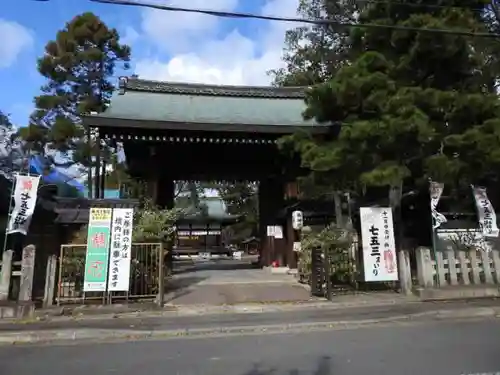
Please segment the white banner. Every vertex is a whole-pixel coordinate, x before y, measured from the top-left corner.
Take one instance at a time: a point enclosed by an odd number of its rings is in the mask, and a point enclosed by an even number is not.
[[[7,228],[7,234],[15,233],[19,233],[26,235],[35,209],[40,178],[40,176],[36,176],[16,175],[13,195],[14,205]]]
[[[429,186],[430,194],[430,202],[431,210],[433,221],[433,230],[441,226],[441,224],[446,223],[447,221],[446,217],[442,214],[436,211],[436,209],[444,189],[444,184],[436,182],[430,182],[430,188]]]
[[[496,218],[496,214],[494,209],[488,197],[486,192],[486,188],[472,186],[473,194],[475,200],[476,206],[478,213],[479,225],[485,237],[495,237],[495,238],[499,236],[499,229],[497,225]]]
[[[392,212],[391,208],[381,207],[362,207],[360,209],[364,270],[365,281],[371,282],[390,281],[398,280],[398,272],[393,223]]]
[[[180,236],[197,236],[216,235],[221,235],[221,231],[219,230],[202,231],[198,230],[194,230],[192,231],[177,231],[177,235]]]
[[[117,291],[128,291],[130,282],[131,253],[132,241],[133,219],[133,208],[114,208],[113,212],[110,253],[108,280],[108,291],[112,292]]]

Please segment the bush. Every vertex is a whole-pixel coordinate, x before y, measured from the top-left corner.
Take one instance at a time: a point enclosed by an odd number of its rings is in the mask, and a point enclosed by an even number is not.
[[[140,209],[135,211],[134,218],[132,238],[132,243],[149,242],[168,242],[173,239],[175,232],[175,223],[180,216],[182,211],[177,209],[167,210],[169,209],[162,209],[154,205],[151,200],[145,200],[143,205]],[[72,237],[71,244],[87,244],[88,225],[84,225]]]
[[[350,254],[353,242],[351,233],[345,230],[340,230],[332,226],[328,226],[317,233],[309,229],[303,231],[301,242],[301,251],[299,255],[298,266],[299,273],[303,279],[310,280],[312,269],[312,253],[313,249],[319,249],[328,259],[330,280],[339,283],[351,283],[354,277],[355,268],[353,260]]]

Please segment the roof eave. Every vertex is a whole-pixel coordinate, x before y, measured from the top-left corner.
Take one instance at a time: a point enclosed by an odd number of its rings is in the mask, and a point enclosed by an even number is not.
[[[248,131],[271,134],[290,134],[299,131],[306,131],[316,134],[324,134],[328,132],[329,124],[301,125],[284,124],[282,125],[241,124],[207,123],[178,122],[126,119],[95,115],[83,116],[83,123],[88,126],[102,128],[116,128],[141,129],[164,130],[185,130],[198,131],[237,132]]]

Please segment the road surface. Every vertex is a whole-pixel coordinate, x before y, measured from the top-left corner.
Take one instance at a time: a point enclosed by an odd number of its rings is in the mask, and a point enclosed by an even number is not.
[[[88,319],[68,319],[30,323],[0,323],[0,334],[7,332],[16,332],[40,330],[89,329],[112,330],[154,330],[205,329],[213,327],[225,327],[260,326],[284,324],[291,326],[303,323],[323,323],[343,321],[377,320],[412,315],[412,319],[418,319],[419,314],[430,315],[442,311],[463,311],[469,309],[479,309],[499,306],[499,301],[495,299],[479,299],[468,301],[432,302],[420,303],[412,303],[397,305],[353,307],[348,308],[330,309],[326,308],[258,313],[215,314],[188,316],[153,316],[135,317],[126,315],[120,318],[108,317],[93,319],[91,315]]]
[[[433,374],[437,375],[484,374],[493,375],[500,371],[500,319],[491,319],[478,321],[432,321],[413,323],[395,323],[388,325],[341,330],[309,331],[299,333],[267,334],[239,336],[193,338],[55,346],[0,347],[0,374],[5,375],[30,375],[34,374],[67,375],[111,374],[130,375],[144,374],[151,375],[279,375],[283,374],[290,375],[353,375],[368,374],[372,375]]]

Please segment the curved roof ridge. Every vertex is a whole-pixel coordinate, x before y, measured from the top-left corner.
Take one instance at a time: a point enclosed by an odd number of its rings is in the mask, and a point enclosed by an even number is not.
[[[304,98],[307,87],[296,87],[250,86],[220,85],[195,83],[146,80],[133,77],[122,77],[120,80],[120,87],[122,95],[127,91],[136,91],[158,93],[186,95],[196,95],[236,97],[271,98],[280,99],[300,99]]]

